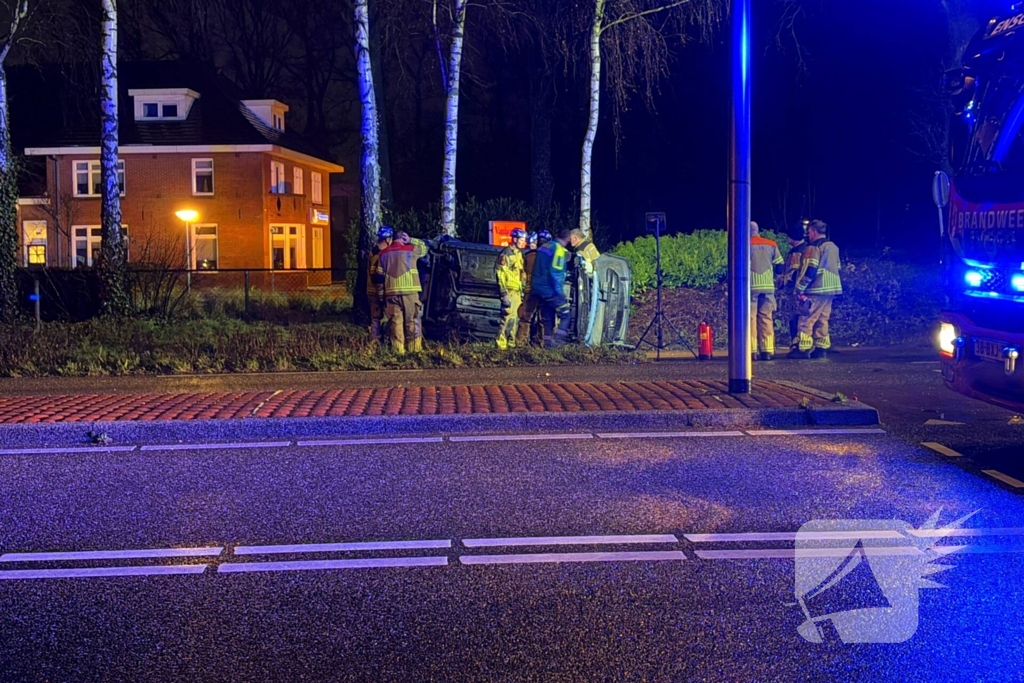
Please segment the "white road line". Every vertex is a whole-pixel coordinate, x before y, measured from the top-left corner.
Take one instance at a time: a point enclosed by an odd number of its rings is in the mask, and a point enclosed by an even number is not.
[[[650,552],[608,552],[586,553],[554,553],[460,556],[460,562],[465,565],[523,564],[546,563],[575,563],[598,562],[637,561],[679,561],[687,559],[682,551],[652,551]]]
[[[1024,545],[1018,544],[1014,545],[1004,544],[992,544],[986,545],[980,544],[978,545],[946,546],[935,546],[933,549],[943,555],[956,554],[986,554],[1009,553],[1024,553]]]
[[[746,435],[740,431],[700,432],[692,431],[694,432],[658,432],[636,433],[599,433],[595,435],[601,439],[648,439],[671,438],[702,438],[725,437],[742,437]]]
[[[815,548],[811,549],[770,549],[694,551],[700,559],[717,560],[748,559],[787,559],[821,557],[847,557],[853,548]],[[870,556],[896,556],[921,555],[922,551],[915,547],[907,546],[896,546],[894,547],[864,547],[864,554]]]
[[[939,443],[933,442],[922,442],[921,446],[947,457],[962,457],[962,454]]]
[[[774,541],[793,541],[798,539],[813,540],[879,539],[900,539],[905,537],[899,532],[894,530],[866,530],[858,531],[794,532],[744,533],[684,534],[688,541],[696,543],[723,542]]]
[[[1024,488],[1024,482],[996,470],[982,470],[983,473],[1008,485],[1014,488]]]
[[[141,451],[180,451],[203,450],[221,450],[244,449],[277,448],[282,448],[292,446],[292,441],[279,441],[277,442],[224,443],[180,444],[145,445],[140,448]]]
[[[190,575],[203,573],[208,565],[204,564],[194,565],[144,566],[91,568],[59,569],[33,570],[8,570],[0,571],[0,580],[29,579],[89,578],[129,576]]]
[[[48,552],[26,553],[6,553],[0,556],[0,562],[33,562],[83,560],[137,559],[148,558],[189,557],[215,557],[221,554],[223,547],[196,547],[188,548],[144,549],[104,551]]]
[[[499,547],[522,546],[559,545],[635,544],[660,543],[678,543],[678,538],[673,535],[620,535],[616,536],[584,536],[550,537],[494,538],[472,539],[465,539],[461,542],[467,547]]]
[[[569,440],[589,440],[595,437],[591,434],[525,434],[523,435],[497,435],[481,436],[449,437],[449,441],[455,443],[490,442],[505,441],[546,441]]]
[[[372,568],[444,566],[448,565],[448,557],[436,557],[376,558],[337,560],[276,562],[238,563],[221,564],[218,568],[218,573],[239,573],[318,570],[338,570]]]
[[[798,429],[794,430],[747,430],[746,433],[750,436],[758,437],[767,436],[805,436],[828,435],[869,435],[886,434],[886,431],[882,429]]]
[[[1024,535],[1024,528],[1020,527],[1016,528],[969,528],[947,529],[911,529],[908,533],[916,537],[928,538],[955,537],[1005,536],[1015,536]]]
[[[332,552],[378,550],[402,550],[451,548],[451,540],[424,540],[418,541],[360,542],[286,545],[239,546],[234,549],[234,555],[282,554],[297,553]]]
[[[404,444],[426,444],[443,443],[443,437],[429,437],[425,438],[406,438],[372,439],[334,440],[301,440],[297,442],[297,446],[302,447],[358,446],[379,445]]]
[[[135,450],[136,446],[109,446],[96,445],[96,446],[80,447],[52,448],[4,449],[0,451],[0,455],[34,455],[57,454],[96,453],[97,452],[129,452]]]

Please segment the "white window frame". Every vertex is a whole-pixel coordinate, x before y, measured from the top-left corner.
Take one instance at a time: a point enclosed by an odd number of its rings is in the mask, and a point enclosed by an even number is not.
[[[48,228],[46,220],[27,220],[22,222],[23,247],[22,258],[25,267],[48,265]],[[43,259],[42,263],[30,263],[31,248],[37,248],[42,246],[43,252]],[[36,233],[41,228],[42,230],[42,237],[30,237],[30,234]]]
[[[214,160],[211,158],[195,158],[191,160],[192,178],[192,192],[193,196],[213,196],[215,193],[215,175]],[[200,170],[204,172],[208,171],[210,176],[210,184],[212,189],[208,192],[199,191],[198,174]],[[209,168],[198,169],[198,164],[209,162]]]
[[[322,205],[323,203],[323,175],[319,172],[311,171],[310,177],[311,181],[311,200],[313,204]]]
[[[312,269],[324,269],[324,231],[323,227],[311,227],[311,234],[312,264]]]
[[[101,167],[99,161],[87,160],[76,160],[72,162],[73,184],[73,196],[77,198],[98,198],[102,196],[101,177]],[[121,198],[126,196],[126,182],[125,159],[118,159],[118,172]],[[79,191],[78,177],[79,173],[86,173],[89,192],[84,194]],[[92,192],[96,187],[100,187],[100,192]]]
[[[219,249],[219,228],[217,224],[207,223],[202,223],[198,224],[190,224],[191,235],[190,252],[190,268],[193,270],[207,270],[214,271],[219,269],[220,250]],[[212,241],[214,244],[214,248],[216,260],[214,268],[204,269],[200,269],[197,256],[198,251],[197,244],[202,241]],[[205,232],[211,229],[214,230],[212,234]],[[203,231],[202,235],[199,231]]]
[[[72,240],[71,263],[71,268],[88,267],[94,267],[98,265],[92,261],[93,247],[95,243],[97,250],[102,248],[101,225],[73,225],[71,231]],[[122,230],[125,241],[126,251],[126,262],[130,260],[130,246],[128,225],[122,223]],[[86,262],[80,265],[77,261],[78,255],[78,247],[80,242],[85,242],[86,248]],[[79,231],[85,231],[85,235],[79,237]]]
[[[305,226],[294,224],[271,224],[270,229],[270,245],[271,251],[270,256],[271,270],[306,270],[305,231]],[[283,245],[284,255],[282,269],[274,268],[273,257],[276,236],[280,236],[279,240]],[[294,263],[291,262],[289,247],[294,244],[296,257]],[[280,234],[275,234],[275,230],[280,230]]]
[[[145,102],[141,104],[142,119],[157,119],[161,118],[161,111],[160,104],[156,102]],[[155,107],[155,113],[151,116],[146,113],[146,107]]]
[[[302,168],[298,166],[293,166],[293,185],[292,192],[297,195],[304,195],[304,172]]]
[[[285,178],[285,167],[283,162],[275,161],[271,161],[271,183],[270,194],[285,194],[287,188]]]

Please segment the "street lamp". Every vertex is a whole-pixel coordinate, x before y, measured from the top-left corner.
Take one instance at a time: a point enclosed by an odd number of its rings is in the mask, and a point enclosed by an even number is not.
[[[188,291],[191,287],[191,272],[192,268],[191,249],[190,226],[197,218],[198,214],[195,210],[187,209],[176,211],[175,215],[185,223],[186,282]]]

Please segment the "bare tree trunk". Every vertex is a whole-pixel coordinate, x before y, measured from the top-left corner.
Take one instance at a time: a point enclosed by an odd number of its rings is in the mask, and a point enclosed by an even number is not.
[[[601,74],[601,36],[603,28],[606,0],[595,0],[595,9],[590,35],[590,87],[588,124],[585,135],[582,152],[579,228],[589,237],[591,233],[592,173],[593,150],[599,121]]]
[[[101,307],[104,314],[119,316],[128,315],[131,309],[126,270],[127,248],[122,228],[118,166],[118,89],[117,66],[117,0],[102,0],[103,16],[101,66],[101,114],[100,159],[102,192],[101,205],[101,252],[99,262]]]
[[[358,84],[361,106],[361,150],[360,154],[361,196],[360,228],[357,248],[358,266],[354,299],[356,310],[364,315],[369,313],[369,303],[366,297],[366,268],[371,250],[377,241],[377,234],[382,224],[379,124],[375,83],[370,50],[370,21],[368,0],[355,0],[355,47]]]
[[[461,64],[468,0],[454,0],[453,30],[451,49],[447,73],[448,77],[446,85],[446,113],[444,159],[442,181],[442,206],[441,227],[444,234],[453,237],[457,235],[456,216],[457,197],[456,190],[456,167],[458,143],[458,117]]]
[[[14,13],[5,44],[0,51],[0,323],[12,320],[18,314],[18,294],[17,290],[18,236],[17,210],[18,194],[17,180],[12,153],[5,62],[11,45],[17,34],[20,22],[27,15],[28,3],[24,0]]]
[[[380,199],[382,222],[384,207],[394,210],[394,192],[392,175],[385,90],[382,48],[383,40],[381,26],[383,22],[380,1],[374,0],[373,11],[369,13],[369,63],[379,65],[373,71],[372,78],[377,108],[378,130],[377,134],[378,144],[377,160],[379,167]],[[375,236],[371,244],[377,243]]]

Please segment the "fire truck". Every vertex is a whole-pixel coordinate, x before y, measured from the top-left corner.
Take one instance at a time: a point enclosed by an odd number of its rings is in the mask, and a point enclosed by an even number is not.
[[[1017,3],[1009,15],[992,19],[973,39],[964,54],[962,67],[945,75],[943,86],[957,108],[951,135],[952,176],[940,171],[934,175],[933,197],[939,209],[948,304],[942,316],[939,335],[942,376],[946,385],[959,393],[1024,413],[1024,252],[1024,3]]]

